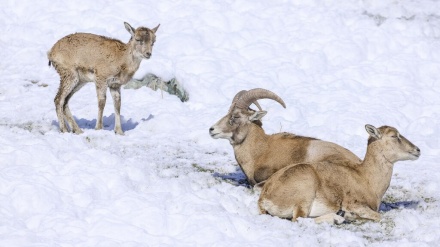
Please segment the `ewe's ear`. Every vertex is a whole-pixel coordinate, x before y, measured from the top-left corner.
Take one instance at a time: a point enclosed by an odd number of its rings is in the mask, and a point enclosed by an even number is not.
[[[257,111],[249,117],[249,120],[252,121],[261,120],[267,113],[267,111]]]
[[[372,137],[377,138],[375,139],[379,139],[383,136],[382,135],[378,129],[373,126],[369,124],[367,124],[366,123],[365,128],[368,134]]]
[[[153,33],[157,33],[156,32],[158,29],[160,25],[159,23],[157,27],[156,25],[156,27],[152,29]]]
[[[134,37],[135,30],[129,23],[125,22],[124,23],[125,27],[127,31],[131,34],[132,37]]]

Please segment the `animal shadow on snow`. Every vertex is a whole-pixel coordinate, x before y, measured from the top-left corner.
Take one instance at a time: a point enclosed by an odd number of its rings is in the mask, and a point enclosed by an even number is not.
[[[416,209],[419,203],[418,201],[400,201],[391,203],[387,202],[381,202],[379,209],[379,211],[386,212],[390,211],[390,210],[403,208],[410,209]]]
[[[250,184],[249,184],[245,175],[241,170],[237,170],[236,172],[232,173],[227,173],[223,174],[215,172],[212,177],[219,178],[226,181],[227,182],[237,186],[241,186],[249,188],[251,188]]]
[[[95,129],[97,119],[89,120],[83,118],[79,119],[75,117],[74,118],[75,120],[81,129]],[[103,130],[114,131],[115,117],[114,113],[107,117],[105,115],[103,118]],[[125,131],[134,130],[139,123],[134,121],[130,118],[127,122],[121,114],[121,120],[122,130]],[[142,121],[148,121],[154,118],[154,116],[150,114],[147,118],[142,118]],[[52,125],[59,127],[59,122],[54,120],[53,122],[52,120]]]
[[[236,186],[242,186],[247,188],[251,188],[251,187],[247,180],[245,174],[240,170],[235,171],[237,172],[232,173],[228,173],[222,174],[217,172],[213,173],[213,177],[219,178],[223,180]],[[381,202],[379,209],[379,211],[383,212],[387,212],[396,209],[406,208],[407,209],[416,209],[419,203],[418,201],[400,201],[396,202]]]

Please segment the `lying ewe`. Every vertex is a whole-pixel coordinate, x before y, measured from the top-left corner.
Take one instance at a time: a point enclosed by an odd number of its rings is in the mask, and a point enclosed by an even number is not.
[[[393,164],[398,161],[407,160],[416,160],[420,155],[420,149],[405,138],[394,127],[384,126],[377,129],[371,125],[365,125],[366,129],[370,136],[368,140],[367,152],[362,163],[356,166],[346,166],[343,161],[314,162],[310,164],[299,164],[287,166],[276,173],[268,179],[263,187],[258,203],[261,215],[266,213],[283,218],[290,218],[294,221],[299,217],[316,217],[315,222],[341,223],[345,220],[364,219],[378,221],[382,218],[378,212],[381,199],[389,186],[393,169]]]
[[[115,133],[123,135],[120,117],[121,98],[120,93],[120,87],[128,82],[132,77],[139,67],[142,59],[148,59],[151,57],[152,49],[156,38],[155,34],[160,25],[152,29],[144,27],[134,28],[125,22],[125,28],[131,34],[131,38],[127,44],[115,39],[88,33],[79,33],[71,34],[57,41],[48,53],[49,66],[52,64],[60,76],[60,85],[54,101],[61,132],[68,132],[68,127],[65,118],[74,133],[80,134],[82,131],[74,120],[68,105],[70,98],[88,82],[95,82],[98,100],[98,116],[95,129],[102,129],[103,125],[102,120],[106,99],[106,92],[109,87],[112,96],[115,110]]]
[[[245,174],[250,185],[252,186],[265,180],[274,173],[285,166],[296,163],[309,162],[316,162],[327,160],[339,159],[351,164],[359,164],[361,161],[357,156],[348,150],[336,144],[308,137],[299,136],[288,133],[279,133],[267,136],[261,126],[261,118],[266,115],[267,111],[262,111],[256,100],[265,98],[277,101],[285,108],[285,104],[281,98],[271,91],[263,89],[253,89],[248,91],[241,91],[235,96],[227,115],[222,118],[214,125],[209,130],[211,137],[216,139],[219,138],[227,139],[233,147],[236,160]],[[248,107],[253,103],[259,108],[259,111],[252,110]]]

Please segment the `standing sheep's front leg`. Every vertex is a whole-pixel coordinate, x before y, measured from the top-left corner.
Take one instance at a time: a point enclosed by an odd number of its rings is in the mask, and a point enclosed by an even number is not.
[[[121,104],[120,87],[122,86],[118,85],[112,85],[110,88],[110,92],[112,96],[114,105],[115,117],[115,126],[114,130],[116,134],[123,135],[124,135],[124,132],[122,131],[120,113]]]
[[[98,115],[96,124],[95,129],[98,130],[102,129],[103,127],[103,112],[105,105],[106,101],[106,97],[107,85],[105,81],[106,80],[98,79],[96,81],[96,89],[98,101]]]

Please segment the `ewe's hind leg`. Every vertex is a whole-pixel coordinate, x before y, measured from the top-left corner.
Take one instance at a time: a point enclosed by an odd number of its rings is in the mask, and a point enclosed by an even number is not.
[[[59,127],[61,132],[68,132],[68,127],[65,121],[65,115],[66,99],[72,91],[78,82],[78,77],[72,71],[63,69],[61,68],[57,68],[57,72],[59,73],[60,77],[60,85],[56,96],[54,100],[58,121],[59,119]]]
[[[313,198],[313,194],[312,196],[311,193],[307,193],[307,192],[304,194],[310,194],[304,196],[298,197],[294,206],[292,216],[292,221],[296,221],[298,217],[305,218],[309,216],[313,201],[313,200],[310,199]]]
[[[96,83],[96,87],[98,102],[98,115],[96,124],[95,129],[98,130],[102,129],[103,127],[103,112],[105,105],[106,101],[106,97],[107,85],[105,81],[106,80],[101,80],[97,79]]]
[[[120,89],[120,85],[118,86],[114,86],[110,87],[110,92],[112,96],[114,105],[115,117],[115,125],[114,129],[115,133],[120,135],[124,135],[124,132],[122,131],[120,115],[121,102]]]

